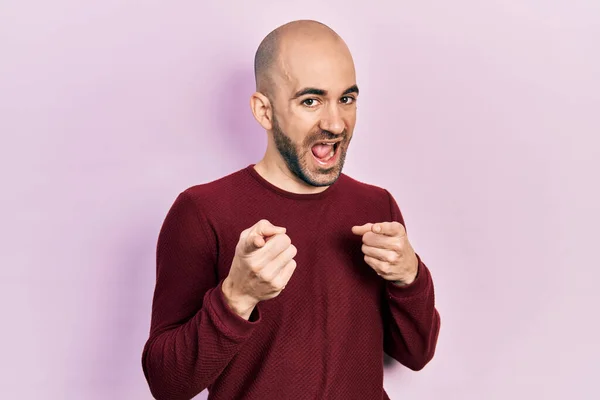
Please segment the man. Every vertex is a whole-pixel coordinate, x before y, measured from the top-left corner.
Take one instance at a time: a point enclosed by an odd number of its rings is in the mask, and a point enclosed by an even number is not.
[[[210,399],[388,399],[383,387],[383,351],[414,371],[423,368],[434,355],[441,320],[434,304],[434,289],[429,271],[409,243],[399,208],[389,191],[354,180],[341,172],[355,124],[358,90],[352,56],[342,39],[328,27],[315,21],[294,21],[278,28],[265,38],[257,50],[255,61],[257,92],[251,96],[251,109],[257,121],[268,133],[268,145],[262,161],[213,182],[188,188],[177,197],[162,226],[157,245],[157,275],[150,336],[143,351],[143,369],[153,395],[158,399],[189,399],[208,387]]]

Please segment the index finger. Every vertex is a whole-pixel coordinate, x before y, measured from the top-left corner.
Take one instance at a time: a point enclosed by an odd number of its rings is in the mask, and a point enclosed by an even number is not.
[[[269,221],[264,219],[256,223],[252,231],[257,234],[263,237],[267,237],[286,232],[286,228],[282,227],[276,226]]]
[[[359,226],[353,226],[352,228],[352,232],[356,235],[362,236],[363,235],[368,232],[372,230],[373,224],[371,223],[366,223],[366,224]]]
[[[247,233],[244,242],[243,248],[245,253],[248,254],[265,246],[266,242],[272,237],[278,234],[286,233],[286,228],[273,225],[269,220],[262,219],[246,231]]]

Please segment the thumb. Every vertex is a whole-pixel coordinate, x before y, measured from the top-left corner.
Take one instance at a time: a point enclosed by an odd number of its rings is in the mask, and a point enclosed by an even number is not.
[[[286,232],[286,228],[276,226],[271,223],[267,220],[260,220],[257,224],[253,233],[259,236],[265,237],[269,237],[278,234],[282,234]]]
[[[352,228],[352,232],[356,235],[363,235],[367,232],[371,231],[373,224],[371,223],[367,223],[361,226],[353,226]]]
[[[266,239],[254,232],[251,232],[246,238],[243,243],[243,249],[245,254],[249,254],[261,248],[266,244]]]
[[[267,220],[261,220],[251,228],[249,233],[245,239],[244,248],[245,253],[248,254],[263,247],[269,239],[271,237],[277,234],[286,233],[286,228],[276,226],[272,224]]]

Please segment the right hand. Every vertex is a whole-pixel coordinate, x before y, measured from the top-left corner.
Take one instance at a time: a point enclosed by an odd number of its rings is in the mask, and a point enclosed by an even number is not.
[[[230,307],[240,316],[247,319],[258,302],[274,298],[280,294],[291,277],[296,267],[295,257],[297,253],[297,249],[291,242],[285,228],[275,226],[266,220],[261,220],[251,227],[243,231],[238,242],[230,271],[223,283],[223,292]]]

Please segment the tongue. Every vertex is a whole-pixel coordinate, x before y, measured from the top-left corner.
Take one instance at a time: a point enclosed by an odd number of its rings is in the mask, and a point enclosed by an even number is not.
[[[315,156],[320,159],[324,159],[328,156],[330,152],[332,147],[329,145],[318,144],[312,147],[312,151]]]

